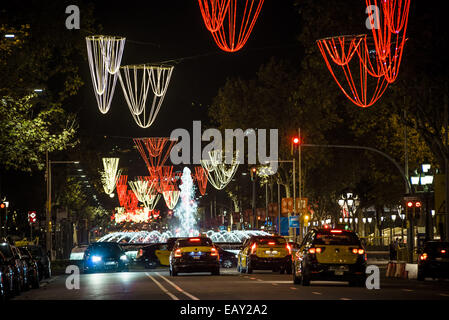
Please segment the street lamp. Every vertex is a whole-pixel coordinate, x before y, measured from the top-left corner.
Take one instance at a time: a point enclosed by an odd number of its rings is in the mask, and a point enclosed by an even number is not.
[[[347,218],[348,217],[352,218],[349,220],[352,225],[353,220],[355,223],[354,215],[358,208],[360,204],[358,197],[353,195],[354,194],[349,192],[345,194],[344,194],[338,199],[338,203],[341,208],[345,223],[348,221]]]

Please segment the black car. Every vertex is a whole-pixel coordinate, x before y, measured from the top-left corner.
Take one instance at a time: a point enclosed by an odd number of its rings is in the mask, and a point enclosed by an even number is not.
[[[237,260],[238,260],[235,253],[233,253],[222,248],[215,244],[215,246],[218,250],[220,259],[220,263],[221,267],[226,268],[233,268],[237,266]]]
[[[51,276],[51,262],[49,257],[47,253],[43,247],[35,245],[27,245],[26,247],[32,255],[33,259],[37,261],[38,267],[39,279],[41,280],[45,278],[50,278]]]
[[[429,241],[425,243],[420,255],[418,259],[418,280],[423,281],[426,277],[437,278],[449,278],[449,242]]]
[[[24,247],[18,247],[19,250],[21,255],[22,260],[24,260],[27,264],[27,273],[28,271],[27,277],[32,288],[35,289],[39,288],[40,284],[38,265],[37,261],[34,259],[28,249]]]
[[[220,275],[220,263],[218,249],[213,244],[211,239],[206,237],[190,237],[188,238],[181,238],[177,240],[170,254],[169,264],[169,271],[171,276],[176,276],[182,272],[210,272],[214,275]]]
[[[13,295],[14,283],[14,275],[12,267],[9,264],[6,259],[4,255],[0,252],[0,301],[4,301],[8,298]]]
[[[165,267],[169,265],[169,258],[170,252],[168,249],[168,243],[154,243],[156,244],[151,244],[143,247],[139,249],[135,260],[137,264],[142,266],[145,268],[150,269],[165,266]]]
[[[129,271],[129,260],[124,251],[118,243],[106,242],[97,242],[89,245],[84,254],[83,260],[84,264],[84,273],[87,273],[97,271]]]
[[[13,290],[16,295],[19,295],[22,291],[27,290],[28,283],[27,276],[27,267],[25,262],[21,258],[18,249],[6,242],[2,242],[0,245],[0,251],[4,256],[8,265],[12,268],[14,281],[13,282]]]

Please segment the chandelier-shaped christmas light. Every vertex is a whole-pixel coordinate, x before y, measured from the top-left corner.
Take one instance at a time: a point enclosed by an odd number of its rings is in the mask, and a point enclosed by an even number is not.
[[[142,178],[137,179],[139,180],[134,181],[130,181],[129,184],[132,190],[140,202],[143,203],[144,207],[153,210],[155,205],[155,203],[153,207],[153,204],[156,199],[156,197],[151,197],[154,193],[154,189],[153,183],[149,181]]]
[[[134,142],[138,150],[146,164],[150,175],[153,178],[160,177],[160,170],[166,161],[168,157],[173,146],[177,140],[172,140],[168,138],[159,138],[154,137],[150,138],[133,138]]]
[[[348,99],[358,106],[365,108],[373,105],[382,95],[388,86],[388,82],[385,78],[381,65],[381,60],[377,54],[370,52],[366,35],[359,35],[355,36],[341,36],[321,39],[317,40],[317,44],[328,68],[334,79]],[[329,60],[328,56],[342,69],[342,73],[346,79],[346,85],[343,85],[335,73]],[[352,64],[359,67],[356,80],[351,72],[351,63],[354,59],[358,61]],[[371,88],[371,95],[367,92]],[[368,80],[373,78],[373,83]]]
[[[171,210],[175,207],[178,201],[180,192],[179,191],[176,184],[177,178],[173,172],[173,166],[165,166],[160,168],[160,178],[161,192],[168,208]]]
[[[116,186],[117,192],[118,197],[119,201],[121,207],[125,207],[125,205],[127,201],[127,182],[128,176],[126,175],[121,175],[117,180]]]
[[[230,0],[198,0],[199,5],[203,19],[207,29],[211,32],[216,32],[222,25],[226,14],[228,9]]]
[[[225,164],[222,160],[222,150],[214,150],[209,152],[209,159],[202,159],[201,162],[202,167],[206,170],[208,177],[209,181],[216,189],[221,190],[230,182],[234,175],[237,170],[239,163],[238,158],[238,154],[233,158],[231,164]]]
[[[95,95],[100,112],[104,114],[109,111],[117,80],[117,72],[120,66],[126,38],[121,37],[96,35],[86,37],[87,52],[90,71]]]
[[[215,42],[223,50],[229,52],[235,52],[241,49],[245,45],[253,29],[263,4],[264,0],[230,0],[224,20],[219,28],[215,32],[211,32]]]
[[[119,78],[127,104],[132,115],[137,124],[142,128],[147,128],[151,126],[155,120],[163,102],[172,74],[174,66],[159,66],[144,64],[138,65],[124,66],[119,69],[123,70],[119,74]],[[147,98],[151,87],[152,95],[151,107],[147,108]]]
[[[197,181],[198,187],[199,190],[201,195],[204,195],[206,191],[208,179],[207,178],[207,174],[206,170],[202,167],[201,166],[197,166],[196,168],[195,166],[195,180]]]
[[[101,179],[104,189],[105,193],[110,195],[113,194],[116,184],[121,172],[122,171],[118,169],[119,158],[104,158],[102,159],[103,163],[104,171],[101,172]]]
[[[369,19],[372,31],[374,42],[376,52],[380,59],[383,72],[387,81],[391,83],[395,81],[398,75],[399,69],[402,59],[403,52],[406,40],[406,34],[408,22],[408,17],[410,4],[410,0],[380,0],[380,7],[377,0],[365,0],[368,7],[373,5],[381,10],[378,15],[371,15]]]

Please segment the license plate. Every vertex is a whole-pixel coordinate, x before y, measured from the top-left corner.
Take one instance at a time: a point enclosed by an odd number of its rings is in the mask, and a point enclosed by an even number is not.
[[[200,259],[200,256],[193,256],[193,259],[198,260]]]
[[[276,251],[266,251],[264,252],[268,255],[272,255],[273,256],[278,254],[278,252]]]
[[[107,262],[104,264],[109,265],[114,265],[117,263],[113,262]]]
[[[349,271],[349,267],[345,266],[332,266],[334,267],[330,267],[329,270],[337,272],[338,270],[338,272],[342,272]]]

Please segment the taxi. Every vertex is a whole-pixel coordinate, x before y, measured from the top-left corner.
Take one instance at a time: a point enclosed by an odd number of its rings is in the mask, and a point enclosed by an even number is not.
[[[325,229],[312,229],[307,233],[302,242],[299,249],[293,257],[293,283],[309,286],[311,281],[315,280],[336,281],[348,281],[350,286],[364,286],[366,277],[366,252],[355,232],[339,229],[323,228]]]
[[[250,274],[256,269],[263,270],[272,270],[273,272],[280,271],[281,274],[285,272],[291,273],[291,252],[292,248],[283,237],[277,236],[252,236],[244,242],[242,249],[238,255],[238,260],[237,271]]]
[[[170,254],[169,261],[169,272],[171,276],[177,276],[180,272],[184,273],[191,272],[210,272],[214,275],[220,275],[220,259],[218,249],[213,244],[211,239],[207,237],[189,237],[187,238],[181,238],[177,239]]]

